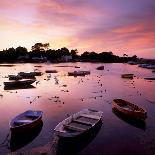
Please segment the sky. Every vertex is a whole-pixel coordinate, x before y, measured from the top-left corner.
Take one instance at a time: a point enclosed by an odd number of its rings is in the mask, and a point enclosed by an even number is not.
[[[95,52],[111,51],[115,54],[121,56],[125,54],[130,56],[135,55],[146,58],[155,58],[155,0],[0,0],[0,50],[12,47],[17,48],[15,47],[22,46],[27,48],[30,50],[33,45],[38,42],[45,43],[50,43],[50,48],[55,49],[66,47],[70,49],[78,49],[79,54],[88,51],[97,51]]]

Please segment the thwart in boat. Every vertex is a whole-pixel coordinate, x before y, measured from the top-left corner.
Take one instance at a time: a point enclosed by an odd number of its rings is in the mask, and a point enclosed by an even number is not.
[[[90,131],[96,127],[102,119],[102,115],[103,113],[104,112],[90,109],[85,109],[81,111],[80,112],[76,113],[69,117],[64,120],[57,125],[54,130],[55,130],[58,136],[66,138],[73,137],[75,137],[81,135]]]

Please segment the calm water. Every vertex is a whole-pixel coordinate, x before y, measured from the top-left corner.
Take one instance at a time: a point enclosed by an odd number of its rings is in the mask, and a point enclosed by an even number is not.
[[[85,148],[81,149],[78,154],[83,155],[92,154],[103,155],[101,154],[110,155],[132,155],[139,154],[144,155],[155,154],[155,81],[147,81],[142,78],[147,77],[155,77],[155,73],[153,73],[149,70],[126,64],[104,64],[105,70],[100,72],[94,68],[102,64],[80,63],[67,63],[63,64],[17,64],[13,67],[0,67],[0,115],[1,113],[0,122],[0,144],[4,141],[9,131],[9,123],[12,118],[20,113],[30,109],[43,111],[43,126],[37,137],[30,142],[18,150],[26,150],[34,147],[41,146],[49,142],[52,137],[54,127],[68,115],[79,111],[84,108],[94,108],[103,111],[104,113],[103,123],[101,128],[93,140],[90,140]],[[144,128],[128,122],[124,121],[113,113],[111,107],[111,103],[114,98],[123,98],[135,103],[145,108],[148,113],[148,117],[146,121],[146,127]],[[28,89],[8,90],[4,90],[3,82],[9,79],[5,77],[9,74],[16,74],[21,71],[27,72],[35,70],[33,69],[37,69],[45,74],[37,78],[38,82],[33,84],[34,88]],[[67,76],[67,71],[73,71],[75,70],[90,70],[91,74],[84,77],[71,77]],[[120,78],[122,73],[133,73],[137,76],[132,80],[124,79]],[[0,146],[0,155],[6,154],[11,151],[5,146]],[[54,69],[58,70],[58,73],[50,74],[45,73],[45,69]],[[40,65],[43,67],[33,67],[36,65]],[[74,66],[80,66],[80,68],[74,68]],[[69,67],[59,67],[63,65],[67,66]]]

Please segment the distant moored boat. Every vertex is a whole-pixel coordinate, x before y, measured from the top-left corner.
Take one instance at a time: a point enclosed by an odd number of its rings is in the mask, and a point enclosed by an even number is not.
[[[134,75],[135,74],[122,74],[121,76],[122,78],[126,78],[133,79]]]
[[[91,74],[90,73],[90,71],[74,71],[72,72],[68,72],[68,76],[83,76]]]
[[[104,70],[104,66],[100,66],[95,69],[99,70]]]
[[[25,86],[25,87],[30,85],[36,81],[35,79],[31,79],[27,80],[18,80],[6,82],[4,82],[4,86],[8,87],[21,86]]]

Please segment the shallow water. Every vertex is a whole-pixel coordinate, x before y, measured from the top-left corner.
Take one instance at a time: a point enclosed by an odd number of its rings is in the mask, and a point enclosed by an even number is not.
[[[151,70],[144,69],[137,66],[125,64],[111,64],[89,63],[66,63],[62,64],[16,64],[16,66],[10,67],[0,67],[0,115],[1,113],[0,122],[0,143],[2,144],[9,132],[9,123],[12,118],[20,113],[30,109],[35,110],[43,110],[43,127],[39,134],[31,142],[19,149],[20,150],[24,150],[43,145],[50,141],[54,132],[53,129],[57,124],[69,115],[79,111],[84,108],[94,108],[103,111],[104,118],[102,126],[96,136],[88,142],[86,147],[78,150],[78,154],[82,155],[91,154],[95,154],[100,155],[104,154],[109,155],[133,155],[137,154],[146,155],[155,154],[155,94],[154,96],[155,88],[155,81],[144,80],[143,77],[155,77],[155,73],[152,73]],[[111,105],[113,98],[122,98],[135,103],[146,109],[148,113],[145,126],[139,126],[138,124],[134,124],[123,119],[112,112]],[[9,74],[16,74],[21,71],[27,72],[35,70],[33,69],[37,69],[45,74],[37,78],[37,83],[34,83],[32,88],[28,89],[4,90],[3,82],[9,79],[5,77]],[[91,74],[84,77],[75,77],[67,76],[67,71],[73,71],[75,70],[90,70]],[[135,76],[133,80],[126,79],[122,79],[120,75],[124,73],[134,73]],[[0,155],[5,154],[11,150],[6,146],[0,145]],[[45,72],[46,68],[59,71],[51,74]],[[105,65],[105,70],[101,71],[95,69],[101,65]],[[33,67],[36,65],[40,65],[43,67]],[[80,66],[80,68],[76,68],[73,66]],[[64,65],[70,67],[61,67]]]

